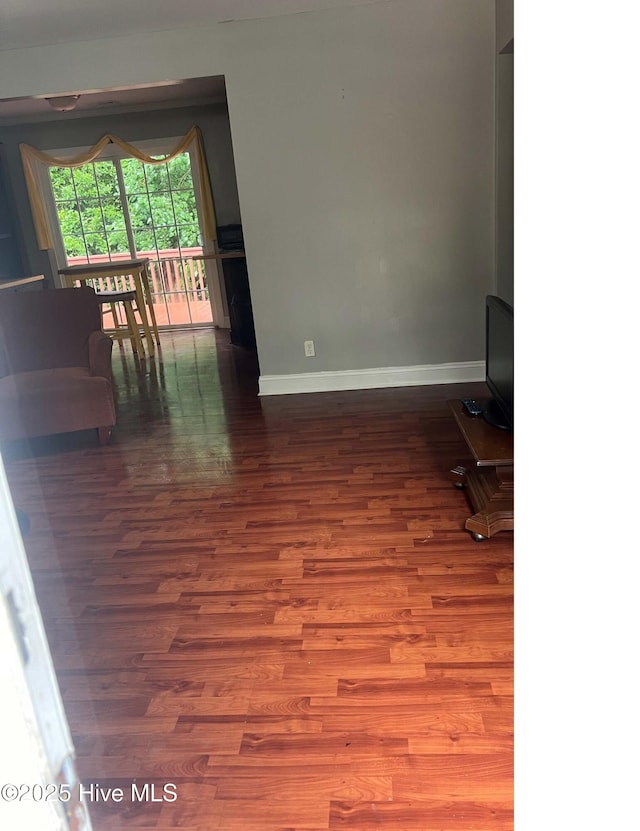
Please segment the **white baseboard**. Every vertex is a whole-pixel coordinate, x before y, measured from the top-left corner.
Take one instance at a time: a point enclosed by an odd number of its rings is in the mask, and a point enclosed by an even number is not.
[[[259,379],[259,396],[383,388],[471,382],[485,381],[485,361],[466,362],[416,366],[374,368],[358,370],[331,371],[280,375],[262,375]]]

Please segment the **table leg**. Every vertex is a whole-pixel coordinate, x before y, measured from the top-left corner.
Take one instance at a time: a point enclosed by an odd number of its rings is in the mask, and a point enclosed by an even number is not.
[[[149,357],[154,357],[155,354],[153,338],[147,313],[147,308],[145,296],[141,278],[139,273],[134,274],[134,283],[136,294],[136,298],[138,309],[140,315],[142,327],[148,346],[148,351]]]
[[[151,320],[151,326],[154,333],[156,344],[160,347],[160,342],[158,326],[151,292],[148,269],[145,265],[141,273],[141,279],[143,286],[148,309]]]
[[[479,468],[462,463],[449,471],[449,479],[459,488],[464,487],[467,491],[471,505],[475,513],[466,519],[464,528],[470,532],[476,541],[488,538],[501,531],[514,529],[513,475],[513,467],[493,467]]]

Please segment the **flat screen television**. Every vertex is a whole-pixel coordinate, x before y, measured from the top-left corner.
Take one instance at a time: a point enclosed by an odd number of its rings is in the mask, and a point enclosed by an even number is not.
[[[513,430],[514,416],[514,322],[513,307],[497,296],[489,295],[486,300],[486,383],[490,391],[492,398],[484,409],[483,416],[488,423],[505,430]]]

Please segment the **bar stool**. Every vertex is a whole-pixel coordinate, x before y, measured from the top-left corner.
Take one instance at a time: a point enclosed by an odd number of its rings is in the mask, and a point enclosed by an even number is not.
[[[145,352],[140,333],[140,329],[135,316],[138,311],[135,291],[95,291],[98,301],[102,308],[102,315],[111,314],[113,318],[114,330],[110,333],[113,338],[121,341],[126,338],[130,339],[133,352],[140,357],[145,357]],[[126,322],[126,325],[122,323],[118,315],[118,304],[122,305]],[[104,306],[110,307],[105,310]]]

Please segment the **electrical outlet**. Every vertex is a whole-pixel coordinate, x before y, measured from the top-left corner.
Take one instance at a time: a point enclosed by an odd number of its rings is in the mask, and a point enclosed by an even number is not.
[[[315,348],[313,340],[309,340],[304,342],[304,349],[306,357],[315,357]]]

